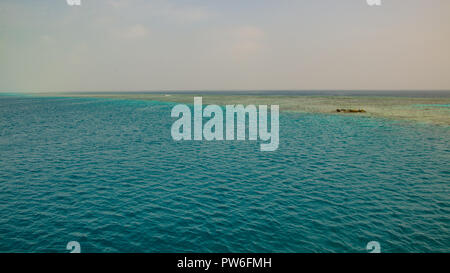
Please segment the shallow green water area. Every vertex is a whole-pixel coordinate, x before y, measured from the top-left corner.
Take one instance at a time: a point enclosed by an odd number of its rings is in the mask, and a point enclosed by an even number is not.
[[[291,112],[282,112],[280,116],[280,146],[276,152],[261,152],[259,142],[243,141],[172,141],[170,129],[174,119],[169,116],[174,103],[145,100],[54,97],[9,97],[0,97],[0,252],[64,252],[68,241],[79,241],[84,252],[364,252],[368,241],[379,241],[383,252],[450,252],[450,127],[366,116]],[[265,102],[239,97],[239,102]],[[214,101],[204,96],[205,103]]]
[[[202,96],[204,104],[231,105],[231,104],[256,105],[271,105],[275,104],[280,106],[280,111],[286,111],[304,113],[319,113],[341,115],[349,115],[335,112],[338,109],[364,109],[367,113],[349,114],[355,115],[388,119],[402,121],[409,121],[437,125],[450,126],[450,107],[443,107],[450,104],[450,98],[449,93],[443,93],[438,96],[423,97],[411,96],[400,96],[401,92],[393,93],[399,96],[386,96],[390,93],[380,93],[384,96],[367,96],[361,95],[357,96],[341,95],[289,95],[289,93],[282,95],[276,95],[276,91],[268,95],[262,95],[258,94],[254,95],[238,94],[213,94],[212,92],[198,93],[188,93],[186,94],[169,92],[165,93],[120,93],[122,92],[112,93],[105,92],[103,93],[61,93],[55,95],[65,97],[96,98],[103,98],[137,100],[143,100],[167,102],[187,103],[192,104],[195,96]],[[54,93],[38,94],[44,96],[55,96]]]

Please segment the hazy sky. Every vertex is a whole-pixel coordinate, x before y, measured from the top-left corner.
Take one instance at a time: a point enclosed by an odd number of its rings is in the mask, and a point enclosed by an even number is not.
[[[8,92],[23,91],[116,91],[139,90],[262,90],[361,89],[379,90],[416,89],[450,89],[450,0],[383,0],[382,7],[369,7],[365,0],[119,0],[83,0],[80,7],[67,6],[66,0],[0,0],[0,91]]]

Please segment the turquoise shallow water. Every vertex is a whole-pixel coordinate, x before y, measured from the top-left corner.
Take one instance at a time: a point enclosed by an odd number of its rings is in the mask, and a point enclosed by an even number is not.
[[[450,104],[419,104],[414,106],[421,107],[443,107],[450,108]]]
[[[280,147],[275,153],[260,152],[258,142],[174,142],[170,135],[172,104],[154,102],[96,99],[0,97],[0,252],[64,252],[68,241],[79,241],[83,252],[364,252],[368,241],[379,241],[383,252],[450,252],[450,131],[448,127],[396,122],[350,116],[282,113],[280,117]]]

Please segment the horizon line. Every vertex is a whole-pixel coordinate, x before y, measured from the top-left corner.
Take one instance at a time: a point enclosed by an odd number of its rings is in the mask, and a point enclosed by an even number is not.
[[[390,90],[386,89],[379,90],[381,89],[166,89],[150,89],[148,90],[87,90],[53,91],[24,91],[22,90],[18,91],[8,90],[10,91],[0,90],[0,93],[23,93],[27,94],[36,93],[147,93],[170,92],[450,92],[450,89],[394,89]]]

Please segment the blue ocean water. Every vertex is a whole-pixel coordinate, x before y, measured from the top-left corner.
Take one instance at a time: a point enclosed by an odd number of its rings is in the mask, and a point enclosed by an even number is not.
[[[157,102],[97,99],[12,97],[0,97],[0,252],[66,252],[67,241],[79,241],[84,252],[364,252],[368,241],[379,241],[383,252],[450,252],[450,127],[396,122],[379,119],[337,115],[280,113],[280,148],[275,152],[261,152],[258,142],[173,142],[170,133],[171,122],[170,111],[174,104]]]

